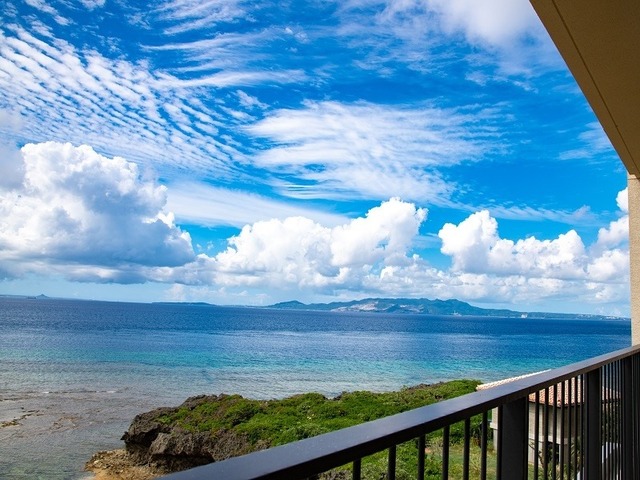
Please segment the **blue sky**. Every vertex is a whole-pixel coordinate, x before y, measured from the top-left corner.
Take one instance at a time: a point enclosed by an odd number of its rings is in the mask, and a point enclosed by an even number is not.
[[[215,303],[264,305],[294,299],[308,302],[377,297],[457,298],[477,305],[527,310],[629,314],[626,172],[581,93],[528,2],[521,0],[359,0],[298,2],[169,0],[151,3],[104,0],[30,0],[5,4],[0,23],[0,294],[30,294],[132,301],[207,301]]]

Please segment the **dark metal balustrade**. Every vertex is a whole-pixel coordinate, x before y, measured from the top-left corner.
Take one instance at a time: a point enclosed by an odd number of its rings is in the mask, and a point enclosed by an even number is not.
[[[365,478],[364,469],[368,457],[378,452],[388,451],[386,479],[415,478],[433,478],[433,458],[437,460],[438,478],[472,478],[570,480],[615,480],[640,479],[640,347],[631,347],[567,366],[519,379],[460,397],[363,424],[274,448],[180,472],[164,477],[171,480],[296,479],[313,478],[334,468],[348,466],[348,476],[354,479]],[[415,472],[397,471],[397,449],[406,442],[413,442],[415,453]],[[463,431],[462,442],[452,443],[451,434],[453,428]],[[428,447],[434,440],[438,445],[438,453]],[[343,472],[335,474],[334,478],[346,478]],[[473,430],[472,423],[481,427]],[[429,460],[430,470],[425,467]]]

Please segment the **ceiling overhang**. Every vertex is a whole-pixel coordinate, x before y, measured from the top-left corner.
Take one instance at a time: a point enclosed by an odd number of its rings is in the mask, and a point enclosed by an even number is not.
[[[614,147],[630,174],[640,176],[640,0],[530,0],[533,6],[594,111]]]

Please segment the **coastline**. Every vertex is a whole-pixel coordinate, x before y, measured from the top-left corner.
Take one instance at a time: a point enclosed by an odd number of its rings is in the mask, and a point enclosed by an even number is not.
[[[166,474],[171,473],[163,469],[149,465],[138,465],[130,454],[124,449],[117,449],[115,450],[103,451],[95,453],[85,465],[85,470],[92,473],[94,480],[152,480]]]
[[[149,480],[165,474],[215,462],[371,421],[473,392],[480,382],[476,380],[454,380],[429,385],[422,384],[394,391],[378,393],[367,391],[344,392],[332,399],[318,393],[303,393],[281,399],[263,400],[248,399],[238,395],[203,395],[189,398],[177,407],[162,407],[136,415],[122,438],[126,448],[95,453],[85,464],[85,470],[94,473],[97,480]]]
[[[565,320],[540,322],[527,319],[430,317],[380,314],[371,315],[186,306],[139,305],[90,302],[16,300],[2,303],[0,318],[7,334],[0,336],[0,378],[8,388],[0,393],[0,422],[10,422],[0,430],[0,478],[15,480],[50,478],[78,480],[92,477],[83,467],[95,452],[124,448],[120,438],[137,414],[162,406],[176,406],[188,397],[204,393],[235,392],[252,399],[282,398],[300,392],[316,391],[330,397],[358,389],[384,393],[423,382],[430,383],[465,377],[490,381],[557,366],[628,346],[630,326],[625,322]]]

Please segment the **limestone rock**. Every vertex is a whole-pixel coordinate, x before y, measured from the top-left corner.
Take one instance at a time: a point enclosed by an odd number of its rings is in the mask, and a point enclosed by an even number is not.
[[[173,414],[181,408],[193,409],[203,403],[216,402],[225,396],[202,396],[188,398],[180,407],[172,408],[159,408],[136,416],[122,438],[125,443],[126,450],[139,464],[154,465],[174,471],[193,467],[248,453],[256,448],[250,446],[247,438],[234,432],[225,430],[209,431],[191,431],[162,421],[162,417]]]

